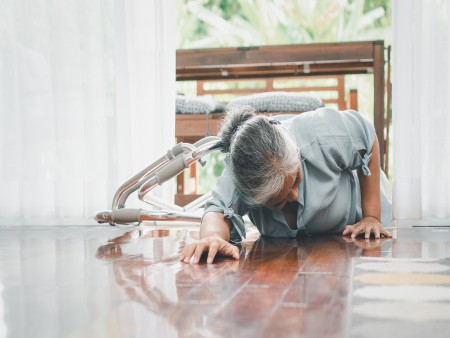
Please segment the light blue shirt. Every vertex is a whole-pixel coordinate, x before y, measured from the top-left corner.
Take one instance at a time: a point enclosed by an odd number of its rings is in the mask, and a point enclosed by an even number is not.
[[[230,168],[229,158],[225,159],[225,169],[212,191],[213,197],[205,206],[205,212],[221,212],[232,221],[231,242],[240,242],[245,236],[245,228],[242,216],[247,214],[262,235],[277,237],[295,237],[302,234],[306,235],[321,233],[342,233],[346,225],[351,225],[362,219],[361,196],[359,183],[355,168],[361,168],[364,175],[371,175],[368,166],[371,156],[371,149],[376,135],[372,124],[357,111],[339,111],[329,108],[320,108],[316,110],[296,115],[273,117],[281,121],[283,127],[290,132],[299,148],[304,161],[302,163],[303,179],[299,186],[297,220],[297,229],[291,229],[287,224],[282,211],[274,211],[262,205],[249,207],[243,202],[233,184]],[[381,170],[380,179],[382,222],[383,226],[388,226],[392,219],[391,200],[387,178]]]

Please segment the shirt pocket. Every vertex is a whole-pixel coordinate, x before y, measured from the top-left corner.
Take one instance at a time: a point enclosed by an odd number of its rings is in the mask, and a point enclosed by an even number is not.
[[[349,138],[344,136],[336,136],[320,140],[319,141],[319,145],[323,155],[325,161],[327,165],[330,170],[337,173],[342,171],[353,167],[354,163],[357,163],[355,156],[355,150]]]

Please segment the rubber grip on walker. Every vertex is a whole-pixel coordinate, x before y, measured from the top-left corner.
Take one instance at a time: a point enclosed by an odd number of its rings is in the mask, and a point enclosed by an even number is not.
[[[183,153],[183,143],[179,143],[176,145],[171,149],[167,151],[166,156],[169,161],[174,159],[175,158],[179,155]]]
[[[187,168],[189,167],[186,163],[184,159],[184,156],[179,156],[179,157],[173,160],[165,166],[157,171],[155,174],[155,177],[159,185],[176,176],[182,172]]]
[[[140,215],[141,209],[123,208],[119,209],[113,209],[112,212],[112,221],[115,223],[124,224],[131,223],[140,222]]]
[[[174,157],[176,157],[181,154],[183,153],[183,143],[178,143],[178,144],[173,147],[172,147],[171,151]]]

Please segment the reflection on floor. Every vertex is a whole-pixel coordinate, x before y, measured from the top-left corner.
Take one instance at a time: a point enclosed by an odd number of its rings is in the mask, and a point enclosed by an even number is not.
[[[157,228],[153,227],[119,228],[95,226],[89,227],[0,227],[0,337],[297,337],[421,337],[427,335],[434,337],[447,337],[450,327],[450,228],[402,228],[394,230],[394,239],[352,241],[339,235],[292,239],[259,238],[255,234],[240,247],[240,261],[221,257],[216,264],[189,264],[179,262],[179,255],[185,243],[197,237],[197,228]]]

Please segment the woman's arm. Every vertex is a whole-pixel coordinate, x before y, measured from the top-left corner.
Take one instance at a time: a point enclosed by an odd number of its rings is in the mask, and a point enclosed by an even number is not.
[[[375,238],[380,238],[380,233],[388,237],[392,236],[389,232],[384,229],[381,223],[380,188],[380,161],[379,144],[376,137],[372,147],[372,156],[368,165],[371,175],[367,176],[363,175],[361,167],[357,169],[361,192],[361,200],[363,215],[363,219],[359,222],[353,225],[350,225],[345,228],[343,235],[349,235],[353,238],[362,233],[364,233],[366,238],[370,238],[371,233],[375,234]]]
[[[223,213],[213,212],[209,212],[204,215],[200,227],[200,239],[210,236],[216,236],[228,242],[230,239],[231,226],[231,221],[225,218]]]
[[[362,205],[363,217],[371,217],[376,218],[380,223],[381,219],[380,192],[380,164],[379,143],[376,137],[371,150],[372,154],[371,159],[368,164],[371,175],[367,176],[363,175],[361,167],[357,169],[358,176],[360,184],[361,194],[361,201]]]
[[[208,252],[207,263],[212,263],[217,253],[239,259],[239,249],[235,246],[229,243],[231,228],[232,225],[230,220],[225,218],[223,213],[213,212],[207,212],[203,218],[200,227],[200,240],[194,243],[187,244],[183,250],[180,259],[185,262],[190,262],[193,256],[193,263],[198,263],[203,253]]]

